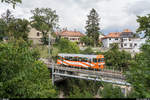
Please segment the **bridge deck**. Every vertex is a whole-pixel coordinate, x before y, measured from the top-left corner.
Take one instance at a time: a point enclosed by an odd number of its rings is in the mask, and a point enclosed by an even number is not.
[[[56,67],[53,69],[68,71],[74,72],[87,74],[100,76],[107,77],[116,78],[125,80],[125,76],[123,75],[121,74],[123,73],[114,72],[109,70],[101,71],[96,71],[92,70],[82,69],[75,68],[65,67],[58,65],[55,64],[54,66]],[[48,68],[52,68],[52,65],[49,65]]]

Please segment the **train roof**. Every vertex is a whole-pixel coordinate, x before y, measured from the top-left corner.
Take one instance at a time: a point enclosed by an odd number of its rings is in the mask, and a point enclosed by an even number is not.
[[[58,56],[64,57],[68,56],[66,57],[79,57],[92,58],[96,58],[100,55],[91,55],[79,54],[71,54],[63,53],[59,53]],[[100,56],[105,57],[103,55]]]

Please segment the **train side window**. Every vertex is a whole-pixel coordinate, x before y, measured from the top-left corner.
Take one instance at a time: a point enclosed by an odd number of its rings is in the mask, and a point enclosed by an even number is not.
[[[99,57],[98,62],[101,62],[100,58]]]
[[[72,57],[69,57],[69,60],[72,61],[73,60]]]
[[[86,58],[82,58],[82,59],[83,62],[87,62],[88,59]]]
[[[73,57],[72,61],[73,60],[74,61],[78,61],[78,58],[77,57]]]
[[[82,58],[80,57],[79,56],[78,61],[82,61]]]
[[[65,60],[69,60],[68,59],[67,55],[66,57],[64,57]]]
[[[96,58],[95,58],[93,58],[93,62],[95,62],[96,64],[97,60]]]
[[[89,59],[88,60],[91,64],[91,59]]]

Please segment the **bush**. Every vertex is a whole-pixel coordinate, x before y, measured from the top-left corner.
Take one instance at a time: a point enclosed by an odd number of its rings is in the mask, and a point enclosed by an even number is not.
[[[85,50],[81,51],[81,54],[93,54],[94,53],[91,47],[86,48]]]
[[[59,53],[79,53],[79,49],[80,50],[77,44],[66,39],[62,38],[61,38],[56,45],[59,50]]]

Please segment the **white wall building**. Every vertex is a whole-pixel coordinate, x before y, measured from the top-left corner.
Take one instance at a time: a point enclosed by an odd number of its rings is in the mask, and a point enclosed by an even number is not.
[[[136,34],[135,34],[129,30],[127,29],[126,29],[122,32],[112,32],[107,35],[104,37],[103,37],[102,41],[104,49],[105,48],[110,48],[110,45],[113,43],[118,43],[120,49],[129,50],[127,51],[134,52],[140,52],[140,48],[142,45],[143,44],[144,44],[146,39],[142,39]]]

